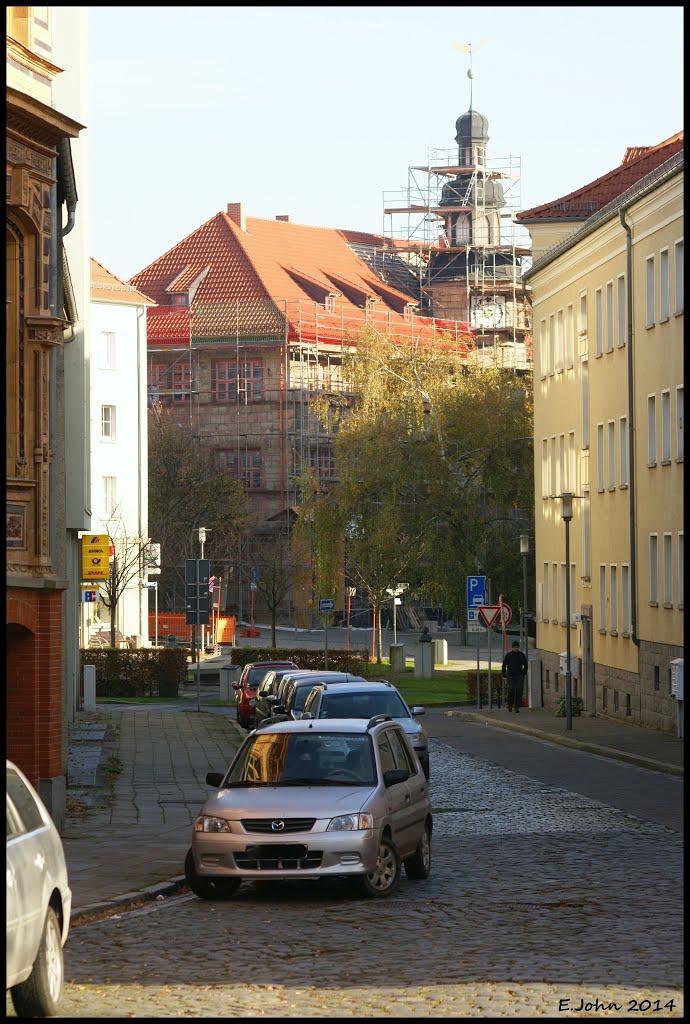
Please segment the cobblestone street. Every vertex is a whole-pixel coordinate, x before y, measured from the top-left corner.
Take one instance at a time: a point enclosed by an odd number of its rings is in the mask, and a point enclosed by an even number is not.
[[[245,884],[229,903],[204,902],[186,892],[121,915],[73,928],[66,951],[67,983],[61,1011],[64,1017],[468,1017],[595,1016],[676,1017],[683,1016],[682,837],[675,832],[564,789],[556,789],[431,740],[434,831],[432,876],[425,882],[403,880],[396,896],[383,902],[354,899],[344,887],[311,884],[255,887]]]

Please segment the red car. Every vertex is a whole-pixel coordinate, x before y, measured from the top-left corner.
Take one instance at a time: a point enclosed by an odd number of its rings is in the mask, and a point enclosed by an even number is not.
[[[252,729],[254,724],[254,709],[249,704],[249,700],[255,697],[259,684],[268,671],[280,668],[290,668],[295,669],[299,667],[292,661],[257,661],[245,665],[238,681],[232,684],[235,694],[237,705],[237,721],[245,729]]]

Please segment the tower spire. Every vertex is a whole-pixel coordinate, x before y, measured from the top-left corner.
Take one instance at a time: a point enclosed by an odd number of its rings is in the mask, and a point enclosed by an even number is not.
[[[470,81],[470,96],[469,111],[473,111],[473,81],[476,75],[473,69],[473,44],[469,42],[467,43],[453,43],[454,47],[461,53],[467,53],[469,56],[469,67],[467,71],[467,76]],[[482,39],[479,42],[479,47],[484,46],[488,40]]]

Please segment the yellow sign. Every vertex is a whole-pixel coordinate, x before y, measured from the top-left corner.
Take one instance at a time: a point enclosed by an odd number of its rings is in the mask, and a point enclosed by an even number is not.
[[[88,581],[107,579],[110,573],[109,551],[111,542],[108,535],[94,535],[90,534],[82,537],[82,579]]]

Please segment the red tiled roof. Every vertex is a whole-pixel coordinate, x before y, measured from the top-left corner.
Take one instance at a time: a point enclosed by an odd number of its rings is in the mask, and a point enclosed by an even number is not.
[[[187,327],[194,338],[283,335],[288,321],[291,333],[299,330],[297,324],[304,311],[322,303],[329,292],[342,292],[336,317],[339,326],[344,319],[363,324],[365,296],[379,297],[380,312],[392,331],[410,335],[409,322],[402,313],[411,296],[378,278],[366,263],[348,244],[347,233],[334,229],[309,226],[283,221],[246,218],[246,232],[226,213],[219,213],[130,280],[132,284],[154,296],[161,306],[147,326],[149,342],[168,344],[186,327],[177,310],[170,314],[179,318],[166,325],[162,320],[169,309],[169,287],[176,278],[175,289],[189,267],[210,268],[194,294],[191,317]],[[466,337],[473,333],[469,325],[451,323]],[[428,318],[416,317],[415,322],[421,328]],[[357,234],[374,240],[380,236]],[[321,304],[319,318],[325,312]]]
[[[170,284],[166,287],[166,292],[170,294],[185,292],[201,273],[205,269],[204,265],[192,265],[184,268]]]
[[[625,191],[662,163],[684,148],[684,133],[682,131],[653,147],[628,148],[622,163],[616,168],[592,182],[563,197],[518,213],[516,219],[523,222],[542,220],[564,221],[569,220],[585,220]]]
[[[118,278],[92,257],[90,263],[91,300],[141,305],[145,304],[150,306],[156,304],[150,297]]]

